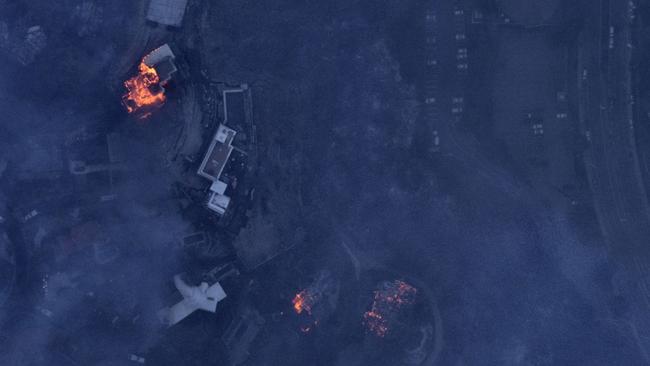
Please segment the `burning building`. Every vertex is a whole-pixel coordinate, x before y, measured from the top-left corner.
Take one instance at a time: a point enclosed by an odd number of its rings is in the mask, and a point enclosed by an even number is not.
[[[416,288],[400,280],[382,282],[378,289],[374,293],[373,303],[370,310],[366,311],[363,316],[363,322],[368,331],[380,337],[385,337],[390,331],[392,324],[396,322],[401,312],[408,306],[414,303],[417,292]]]
[[[138,67],[138,74],[128,80],[124,84],[128,92],[122,98],[123,104],[128,112],[136,114],[141,118],[146,118],[157,108],[163,105],[166,99],[165,92],[165,87],[177,69],[174,63],[175,57],[169,45],[166,44],[154,50],[142,59]]]

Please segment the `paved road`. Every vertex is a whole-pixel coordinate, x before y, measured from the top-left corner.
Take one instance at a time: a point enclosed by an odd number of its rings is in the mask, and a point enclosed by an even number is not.
[[[628,10],[629,3],[624,1],[600,0],[599,5],[592,8],[593,13],[588,17],[581,51],[581,106],[581,126],[592,142],[584,156],[585,162],[600,226],[615,261],[622,264],[627,276],[622,282],[620,290],[628,291],[632,308],[632,324],[641,325],[638,329],[633,329],[633,335],[639,341],[650,335],[648,331],[650,324],[650,293],[647,281],[650,274],[650,248],[647,241],[650,236],[650,217],[647,196],[643,183],[634,137],[634,125],[631,101],[630,65],[631,49],[628,45],[631,38],[630,22]],[[638,344],[642,350],[650,345],[647,340],[645,345]]]
[[[603,230],[613,250],[645,249],[650,226],[650,216],[647,205],[647,198],[641,177],[634,139],[634,132],[630,99],[631,91],[629,67],[630,49],[627,45],[631,34],[627,25],[627,3],[603,0],[598,24],[589,24],[594,30],[585,32],[591,36],[586,52],[589,56],[586,68],[590,76],[583,87],[588,89],[587,104],[584,123],[591,136],[591,147],[584,155]],[[610,48],[610,29],[614,30],[613,48]]]
[[[644,247],[649,236],[650,221],[636,156],[629,98],[629,68],[619,66],[629,64],[628,32],[626,28],[627,2],[603,0],[603,8],[593,7],[595,14],[585,17],[591,21],[585,31],[589,44],[582,52],[587,58],[588,77],[582,93],[588,100],[581,106],[584,111],[584,123],[591,132],[592,147],[585,158],[597,206],[600,220],[609,241],[619,247],[619,252],[636,253]],[[456,36],[463,29],[453,0],[436,2],[424,16],[427,23],[428,78],[422,95],[430,131],[437,131],[440,141],[440,152],[443,157],[452,159],[469,172],[473,172],[491,189],[477,188],[502,193],[504,201],[514,200],[532,214],[540,227],[548,228],[543,235],[549,251],[554,243],[567,241],[553,209],[546,206],[542,197],[489,159],[483,154],[479,145],[474,139],[458,130],[455,121],[463,116],[453,111],[466,88],[465,73],[457,70],[458,50],[464,48],[464,42]],[[650,322],[646,319],[650,309],[642,309],[644,301],[638,294],[644,282],[639,281],[622,290],[627,294],[632,292],[635,320],[630,323],[643,324],[643,329],[635,329],[627,333],[641,345],[649,335],[644,329],[650,329]],[[594,299],[595,318],[599,319],[607,314],[600,299]],[[614,28],[614,46],[610,50],[608,42],[610,21]],[[634,279],[649,277],[634,268]],[[639,264],[631,260],[626,262],[630,269]],[[641,262],[650,263],[650,259]],[[549,275],[549,283],[553,281]]]

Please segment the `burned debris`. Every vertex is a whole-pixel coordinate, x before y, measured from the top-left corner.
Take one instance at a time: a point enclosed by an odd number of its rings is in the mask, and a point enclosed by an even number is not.
[[[300,330],[305,333],[312,331],[321,322],[326,321],[336,308],[338,302],[339,290],[339,285],[330,271],[324,270],[319,272],[313,282],[307,287],[296,294],[292,301],[294,311],[301,317],[301,321]]]
[[[382,282],[374,293],[374,298],[370,310],[366,311],[363,316],[363,321],[368,331],[379,337],[383,337],[387,336],[403,311],[414,303],[418,289],[403,281],[399,280]]]

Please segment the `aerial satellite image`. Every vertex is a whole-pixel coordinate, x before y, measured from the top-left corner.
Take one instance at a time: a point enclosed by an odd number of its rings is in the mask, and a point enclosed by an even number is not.
[[[625,366],[650,365],[650,0],[0,0],[0,366]]]

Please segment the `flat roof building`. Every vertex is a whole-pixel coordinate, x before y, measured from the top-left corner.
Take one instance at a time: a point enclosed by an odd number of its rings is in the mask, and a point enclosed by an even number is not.
[[[207,207],[221,215],[225,214],[226,210],[230,203],[231,199],[225,195],[228,180],[222,181],[221,176],[229,161],[234,149],[239,153],[243,152],[236,147],[249,141],[251,133],[247,133],[246,127],[250,120],[250,92],[247,85],[243,84],[238,88],[232,88],[223,91],[223,102],[224,122],[218,126],[217,130],[209,146],[205,156],[198,170],[199,175],[212,181]]]
[[[189,0],[151,0],[148,10],[146,18],[151,21],[168,26],[181,27],[188,1]]]
[[[198,174],[213,181],[217,181],[219,178],[233,150],[232,142],[236,134],[236,131],[222,124],[220,124],[214,137],[210,145],[203,161],[199,169]]]
[[[228,185],[219,179],[229,159],[233,149],[232,143],[236,134],[236,131],[222,124],[220,124],[214,137],[211,142],[207,152],[197,173],[213,182],[210,188],[210,195],[207,203],[207,207],[221,215],[225,214],[227,208],[230,202],[230,197],[224,195]]]
[[[227,186],[224,182],[218,180],[213,182],[210,189],[211,193],[207,204],[210,209],[222,215],[224,214],[230,202],[230,198],[224,194]]]

